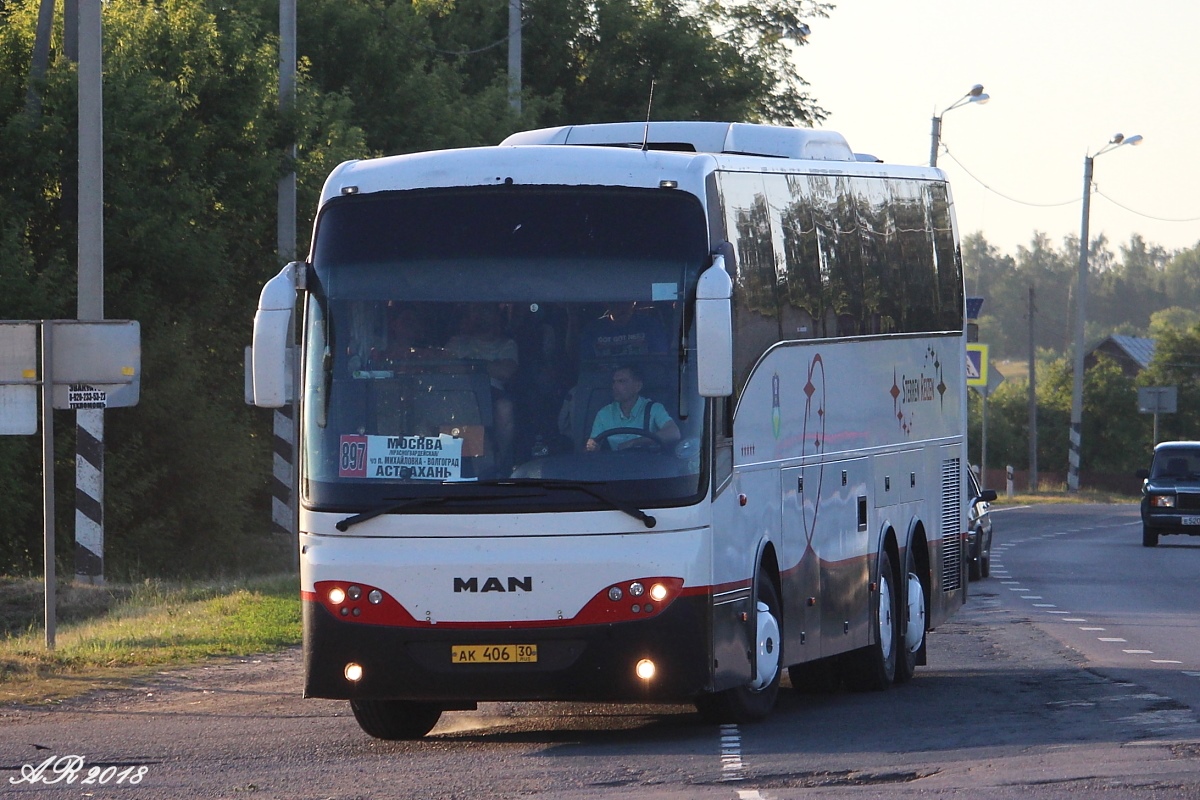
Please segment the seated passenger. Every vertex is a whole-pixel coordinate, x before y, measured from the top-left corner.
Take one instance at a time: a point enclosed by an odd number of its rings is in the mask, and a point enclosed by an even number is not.
[[[516,342],[505,334],[503,318],[498,305],[490,303],[474,303],[469,306],[462,320],[459,334],[452,337],[445,345],[446,354],[452,358],[481,360],[486,362],[492,390],[498,465],[503,469],[511,466],[513,457],[514,417],[513,401],[506,387],[518,369],[518,350]]]
[[[596,439],[609,430],[633,428],[655,435],[656,439],[634,433],[618,433],[605,437],[611,450],[626,449],[650,442],[675,443],[681,438],[680,430],[661,403],[642,397],[643,377],[635,366],[624,365],[615,369],[612,376],[613,402],[603,407],[597,412],[586,447],[587,452],[597,452],[602,446]]]
[[[637,302],[627,301],[612,304],[604,316],[588,324],[581,333],[579,347],[580,361],[615,360],[628,356],[664,354],[670,349],[667,331],[653,312],[637,313]]]
[[[435,350],[429,347],[424,335],[425,325],[420,312],[412,305],[389,305],[387,312],[387,321],[388,339],[387,344],[381,353],[373,353],[372,361],[381,361],[391,363],[417,358],[425,358],[436,354]]]

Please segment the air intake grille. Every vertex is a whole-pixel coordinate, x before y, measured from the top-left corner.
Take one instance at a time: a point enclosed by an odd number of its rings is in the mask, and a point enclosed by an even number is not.
[[[1177,493],[1177,508],[1187,510],[1195,510],[1200,509],[1200,494],[1184,492]]]
[[[944,460],[942,466],[942,518],[941,522],[942,544],[942,590],[948,592],[960,589],[962,585],[962,556],[963,540],[961,535],[962,493],[963,479],[959,458]]]

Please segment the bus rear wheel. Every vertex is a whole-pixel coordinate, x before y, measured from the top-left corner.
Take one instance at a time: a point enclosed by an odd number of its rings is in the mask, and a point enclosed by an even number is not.
[[[903,616],[903,630],[898,637],[899,645],[896,674],[894,679],[896,683],[906,682],[912,678],[918,663],[923,663],[922,651],[926,644],[926,615],[925,588],[918,573],[915,559],[910,547],[906,559],[906,612]]]
[[[781,605],[773,580],[765,576],[759,576],[757,591],[756,637],[755,641],[757,669],[755,675],[748,684],[718,692],[702,695],[695,700],[697,708],[706,721],[720,724],[752,722],[765,719],[773,710],[778,694],[782,668],[780,611]]]
[[[846,655],[846,684],[852,691],[879,691],[888,688],[896,678],[898,651],[901,645],[899,604],[890,557],[886,551],[881,551],[878,561],[878,588],[873,601],[871,625],[875,640],[872,644]]]
[[[351,700],[350,705],[356,720],[364,732],[376,738],[387,740],[405,740],[418,739],[424,736],[437,724],[442,710],[437,706],[413,701],[397,700]]]

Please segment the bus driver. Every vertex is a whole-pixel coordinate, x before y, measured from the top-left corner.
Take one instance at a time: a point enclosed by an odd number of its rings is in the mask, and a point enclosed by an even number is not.
[[[640,395],[643,384],[643,376],[637,366],[623,365],[616,368],[612,375],[613,402],[603,407],[597,412],[586,447],[587,452],[597,452],[602,446],[597,440],[597,436],[606,439],[611,450],[626,449],[654,439],[633,433],[620,433],[604,436],[605,432],[617,429],[635,429],[654,434],[658,441],[667,444],[676,442],[681,438],[680,430],[661,403],[650,400]]]

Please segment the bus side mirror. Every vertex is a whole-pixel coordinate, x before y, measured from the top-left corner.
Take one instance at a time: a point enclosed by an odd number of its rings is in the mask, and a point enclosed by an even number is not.
[[[290,401],[288,381],[288,355],[291,351],[289,336],[292,315],[295,307],[297,286],[297,272],[302,266],[298,261],[285,266],[280,273],[266,283],[261,293],[254,321],[252,352],[253,399],[256,406],[274,408],[281,407]]]
[[[713,257],[713,265],[700,275],[697,287],[696,312],[697,347],[697,371],[700,396],[707,397],[727,397],[733,393],[732,302],[732,282],[725,266],[725,259],[721,254]]]

